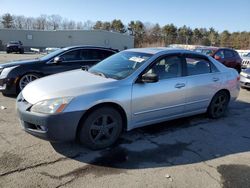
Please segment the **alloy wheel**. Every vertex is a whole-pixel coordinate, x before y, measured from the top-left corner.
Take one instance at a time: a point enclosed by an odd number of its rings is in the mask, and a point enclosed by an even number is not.
[[[21,78],[19,82],[19,86],[20,90],[23,90],[26,85],[35,80],[39,78],[37,75],[32,74],[29,74],[25,75]]]

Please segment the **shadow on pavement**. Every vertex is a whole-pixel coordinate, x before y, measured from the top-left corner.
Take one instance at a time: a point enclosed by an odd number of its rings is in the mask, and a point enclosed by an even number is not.
[[[250,118],[249,114],[250,108],[250,104],[245,102],[237,101],[230,105],[230,108],[225,117],[215,120],[210,119],[204,114],[148,126],[124,133],[115,146],[104,150],[96,151],[89,150],[84,147],[74,143],[61,144],[57,143],[51,143],[54,149],[59,153],[72,159],[92,165],[96,165],[102,167],[107,167],[125,169],[153,168],[160,167],[196,163],[201,162],[228,155],[233,154],[250,151],[250,128],[249,124]]]

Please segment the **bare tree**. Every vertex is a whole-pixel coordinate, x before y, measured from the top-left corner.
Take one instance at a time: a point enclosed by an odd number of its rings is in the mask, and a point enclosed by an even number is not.
[[[76,29],[76,25],[75,21],[71,20],[68,22],[68,28],[69,30],[73,30]]]
[[[85,30],[92,30],[94,25],[94,22],[89,20],[85,21],[87,22],[84,22],[83,26]]]
[[[84,27],[82,22],[80,20],[78,23],[77,21],[76,28],[78,30],[83,30]]]
[[[39,17],[35,19],[35,29],[40,30],[48,30],[49,28],[49,24],[47,20],[47,15],[43,15],[39,16]]]
[[[25,23],[24,28],[28,30],[30,30],[34,29],[33,25],[34,23],[34,18],[30,17],[27,17],[25,21]]]
[[[52,15],[48,17],[49,22],[52,30],[57,30],[61,24],[62,18],[60,15]]]
[[[13,16],[13,20],[14,24],[13,22],[14,28],[19,29],[24,29],[25,27],[25,22],[26,20],[24,16]]]

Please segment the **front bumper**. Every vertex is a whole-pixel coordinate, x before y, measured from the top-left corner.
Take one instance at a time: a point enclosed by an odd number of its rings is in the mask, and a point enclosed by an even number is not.
[[[0,78],[0,92],[2,92],[6,94],[16,94],[16,88],[15,79],[11,78]]]
[[[240,81],[241,87],[246,88],[250,88],[250,79],[245,77],[241,75],[240,77]]]
[[[19,94],[16,104],[17,104],[17,110],[20,121],[23,128],[27,133],[45,140],[52,141],[71,141],[75,140],[78,125],[81,118],[84,113],[84,112],[80,111],[74,112],[69,112],[57,114],[49,115],[51,114],[43,114],[31,112],[28,110],[30,109],[32,105],[27,102],[23,99],[21,94]]]

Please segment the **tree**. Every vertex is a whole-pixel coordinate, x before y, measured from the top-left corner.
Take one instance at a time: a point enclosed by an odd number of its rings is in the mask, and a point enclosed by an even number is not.
[[[34,29],[33,24],[34,26],[34,18],[30,17],[27,17],[25,21],[25,27],[24,28],[28,30]]]
[[[114,31],[122,33],[126,32],[126,30],[124,24],[120,21],[122,20],[116,20],[116,19],[112,21],[111,24],[111,29]]]
[[[7,13],[2,16],[2,21],[1,21],[5,29],[6,28],[13,28],[13,18],[11,14]]]
[[[47,19],[47,15],[43,15],[39,16],[39,17],[35,19],[35,29],[40,30],[48,30],[49,28],[49,24]]]
[[[149,43],[156,43],[156,44],[161,42],[162,35],[162,31],[160,26],[158,23],[152,26],[154,27],[151,28],[146,28],[146,32],[148,36],[147,37],[147,41],[148,39]]]
[[[172,44],[176,42],[177,33],[177,29],[176,26],[175,26],[172,24],[168,24],[164,26],[163,26],[162,30],[162,34],[164,38],[164,42],[166,46],[167,45]]]
[[[59,15],[50,15],[48,18],[49,22],[49,26],[50,25],[52,30],[56,30],[59,29],[60,24],[61,26],[62,17]]]
[[[84,27],[82,22],[80,21],[81,22],[77,22],[76,25],[76,29],[78,30],[82,30]]]
[[[217,31],[215,31],[215,29],[211,27],[212,28],[209,28],[208,34],[208,38],[210,42],[210,45],[216,46],[219,45],[219,35]]]
[[[110,31],[111,29],[111,23],[109,22],[103,22],[102,27],[103,31],[104,30]]]
[[[230,36],[231,34],[226,30],[224,30],[220,35],[220,46],[227,47],[231,47]]]
[[[203,36],[199,29],[197,28],[196,27],[193,31],[193,39],[192,37],[193,41],[193,44],[199,44],[200,46]]]
[[[76,29],[76,25],[75,21],[71,20],[68,22],[68,24],[67,28],[70,30],[72,30]]]
[[[19,29],[24,29],[25,27],[25,22],[26,20],[24,16],[13,16],[13,22],[14,28]]]
[[[102,25],[103,25],[102,21],[97,21],[93,27],[93,29],[100,29],[98,30],[102,29]]]
[[[92,30],[94,26],[94,22],[93,22],[89,20],[86,21],[86,23],[85,21],[83,25],[84,29],[88,30]]]
[[[128,30],[129,30],[131,35],[135,36],[135,46],[140,47],[142,47],[143,42],[144,42],[145,30],[144,24],[140,21],[131,21],[128,25]]]

